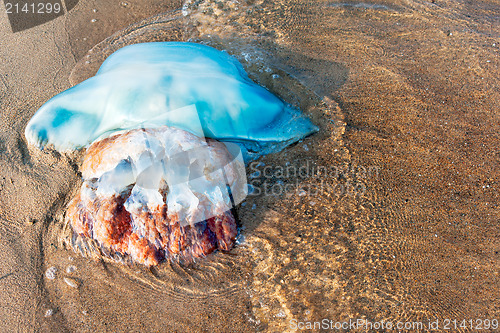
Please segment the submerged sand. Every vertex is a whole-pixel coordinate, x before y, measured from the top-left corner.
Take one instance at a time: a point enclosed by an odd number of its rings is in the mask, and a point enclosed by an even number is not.
[[[0,170],[0,290],[2,331],[163,331],[280,332],[293,330],[293,323],[327,319],[336,322],[364,319],[374,322],[422,322],[452,320],[500,319],[499,194],[500,179],[499,4],[495,1],[311,1],[193,2],[181,12],[182,2],[153,1],[106,4],[82,1],[69,13],[43,25],[13,34],[4,14],[0,26]],[[216,254],[190,268],[167,262],[151,270],[81,255],[64,246],[66,232],[60,220],[69,196],[80,179],[75,161],[55,153],[43,153],[27,146],[23,133],[27,121],[47,99],[94,73],[100,62],[114,49],[135,41],[182,40],[189,38],[227,49],[241,59],[252,77],[291,103],[303,108],[322,129],[318,134],[249,166],[248,175],[257,192],[237,210],[242,227],[239,246],[228,255]]]

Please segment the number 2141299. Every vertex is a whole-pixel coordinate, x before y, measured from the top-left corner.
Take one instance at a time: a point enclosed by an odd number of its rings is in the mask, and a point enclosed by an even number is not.
[[[47,3],[33,3],[29,4],[25,3],[23,4],[6,2],[5,5],[7,14],[23,14],[21,13],[30,14],[52,14],[52,13],[56,14],[60,13],[62,9],[60,3],[53,3],[55,4]]]

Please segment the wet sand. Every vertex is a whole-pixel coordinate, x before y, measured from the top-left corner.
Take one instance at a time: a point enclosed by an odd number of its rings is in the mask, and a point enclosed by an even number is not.
[[[129,1],[126,7],[81,1],[71,12],[41,26],[13,34],[4,15],[0,25],[0,167],[2,171],[0,182],[0,291],[2,326],[4,331],[262,331],[277,332],[292,331],[291,320],[306,321],[365,319],[375,322],[455,320],[500,319],[499,169],[499,93],[500,7],[495,1],[396,1],[311,1],[193,2],[182,11],[168,12],[182,6],[181,2]],[[100,62],[114,49],[133,42],[155,40],[185,40],[189,38],[228,50],[241,60],[252,78],[306,112],[321,128],[320,132],[249,167],[248,176],[256,191],[237,211],[242,226],[240,245],[229,254],[216,254],[190,268],[168,263],[148,271],[145,267],[124,265],[75,253],[64,245],[66,231],[61,221],[69,195],[79,181],[75,160],[55,153],[42,153],[27,146],[23,133],[28,120],[48,98],[93,74]],[[54,280],[45,275],[49,267],[57,267]]]

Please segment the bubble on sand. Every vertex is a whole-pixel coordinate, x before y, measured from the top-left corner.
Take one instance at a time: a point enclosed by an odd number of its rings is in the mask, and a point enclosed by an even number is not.
[[[50,280],[54,280],[56,277],[56,272],[58,271],[56,267],[52,266],[53,267],[48,268],[45,273],[46,278]]]
[[[74,273],[72,272],[76,271],[77,267],[73,265],[71,265],[66,268],[66,272],[69,274]]]

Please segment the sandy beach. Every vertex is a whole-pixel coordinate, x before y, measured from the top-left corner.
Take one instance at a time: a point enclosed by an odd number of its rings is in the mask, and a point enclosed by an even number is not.
[[[0,5],[0,315],[2,332],[199,332],[392,331],[388,323],[408,332],[440,330],[489,332],[500,319],[500,196],[500,6],[497,1],[406,0],[340,1],[274,0],[236,1],[139,1],[113,2],[80,0],[70,11],[46,23],[13,33],[4,5]],[[141,42],[190,40],[225,50],[241,61],[251,78],[308,115],[321,131],[277,153],[266,156],[248,166],[247,177],[254,191],[236,210],[241,228],[237,247],[228,253],[216,253],[188,267],[167,261],[150,269],[140,265],[125,265],[68,247],[68,228],[63,223],[66,206],[80,182],[78,158],[31,147],[24,136],[24,127],[41,105],[53,96],[94,75],[104,59],[120,47]],[[354,327],[341,324],[359,321],[366,324]],[[367,322],[386,328],[367,327]]]

